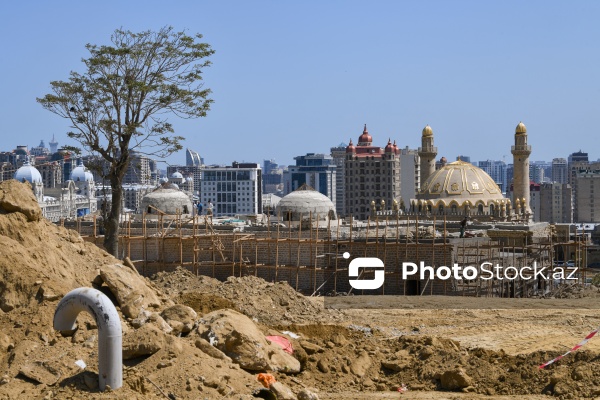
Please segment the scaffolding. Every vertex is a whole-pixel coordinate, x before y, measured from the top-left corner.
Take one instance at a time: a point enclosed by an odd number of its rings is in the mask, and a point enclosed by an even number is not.
[[[255,275],[274,282],[285,281],[298,290],[308,294],[350,294],[352,289],[348,284],[348,265],[350,261],[343,256],[347,252],[353,257],[379,257],[385,265],[385,284],[376,294],[421,295],[450,295],[488,297],[531,297],[547,293],[566,281],[559,279],[541,280],[524,272],[522,278],[510,280],[488,279],[404,279],[402,265],[403,261],[427,260],[431,266],[473,265],[481,272],[482,263],[499,264],[505,270],[510,267],[520,270],[535,262],[538,267],[550,270],[558,265],[556,254],[573,256],[575,264],[564,266],[565,271],[575,277],[578,283],[586,283],[585,250],[587,242],[577,237],[573,240],[559,241],[550,233],[545,237],[530,238],[527,234],[519,239],[500,241],[486,237],[468,238],[452,238],[448,230],[458,230],[458,221],[450,222],[445,219],[420,221],[417,216],[375,217],[359,224],[351,219],[343,224],[339,221],[319,222],[319,215],[308,214],[295,229],[291,224],[282,226],[280,217],[273,224],[269,218],[264,226],[229,228],[216,224],[218,220],[201,216],[167,215],[157,209],[150,219],[145,213],[137,223],[130,218],[121,222],[120,249],[123,258],[127,256],[144,276],[183,267],[195,273],[222,279],[232,276]],[[87,240],[100,246],[103,236],[98,234],[98,225],[95,218],[91,226],[85,226],[79,220],[72,226]],[[363,269],[359,279],[368,279],[374,272]]]

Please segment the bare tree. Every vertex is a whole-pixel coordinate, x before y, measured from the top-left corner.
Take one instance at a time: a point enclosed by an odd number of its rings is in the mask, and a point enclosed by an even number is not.
[[[184,138],[176,135],[167,117],[173,114],[182,118],[196,118],[205,116],[213,101],[207,97],[212,91],[203,88],[202,70],[211,64],[207,58],[215,52],[209,44],[200,42],[202,35],[189,36],[184,32],[175,32],[172,27],[165,27],[156,32],[150,31],[134,33],[120,29],[115,31],[111,38],[112,45],[85,45],[90,54],[89,58],[82,60],[86,67],[85,73],[71,72],[68,81],[51,81],[52,92],[37,100],[46,109],[70,121],[72,130],[66,134],[92,153],[101,156],[109,165],[106,178],[110,182],[112,206],[109,215],[104,220],[105,233],[104,246],[113,256],[118,256],[119,218],[121,212],[123,193],[122,182],[130,160],[130,151],[135,150],[159,157],[164,157],[182,148],[180,142]]]

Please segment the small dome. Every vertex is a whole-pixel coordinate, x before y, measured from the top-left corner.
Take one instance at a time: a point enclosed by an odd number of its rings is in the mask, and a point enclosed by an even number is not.
[[[447,158],[443,156],[442,156],[440,160],[440,163],[446,164],[447,162]]]
[[[18,169],[13,178],[21,182],[28,181],[31,183],[37,183],[42,184],[42,179],[41,175],[38,170],[29,163],[29,161],[26,161],[23,166]]]
[[[426,137],[434,135],[433,134],[432,128],[428,125],[425,125],[427,126],[422,130],[422,136]]]
[[[346,148],[346,153],[351,153],[355,152],[356,149],[354,145],[353,144],[352,139],[350,139],[349,144]]]
[[[515,130],[516,135],[517,134],[526,134],[527,132],[526,126],[521,122],[520,121]]]
[[[183,175],[179,172],[177,171],[175,172],[171,175],[172,180],[173,179],[183,179]]]
[[[388,139],[388,142],[385,148],[385,151],[386,153],[390,152],[390,153],[394,151],[394,148],[392,144],[391,139]]]
[[[367,127],[365,123],[363,133],[360,135],[359,140],[359,145],[362,143],[372,143],[372,138],[367,129]]]
[[[298,221],[301,219],[308,219],[312,215],[313,220],[336,219],[335,206],[329,198],[307,185],[303,186],[283,197],[279,202],[277,206],[277,213],[287,220],[291,217],[291,221]]]
[[[193,182],[193,177],[189,176],[186,178],[187,183],[188,182]]]
[[[163,177],[159,179],[159,184],[161,184],[161,185],[168,182],[169,181],[168,178],[164,177]]]
[[[192,204],[190,198],[183,192],[175,188],[169,183],[159,187],[152,192],[145,195],[142,199],[142,209],[146,212],[152,214],[156,214],[157,212],[154,208],[158,209],[167,214],[175,214],[179,212],[183,214],[188,214],[192,213]]]
[[[79,159],[78,162],[77,167],[74,168],[71,172],[70,179],[76,182],[80,181],[85,182],[89,182],[94,180],[93,178],[93,174],[87,170],[86,169],[81,159]]]

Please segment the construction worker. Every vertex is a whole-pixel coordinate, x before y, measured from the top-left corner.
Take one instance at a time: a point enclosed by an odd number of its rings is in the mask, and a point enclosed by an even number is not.
[[[466,215],[463,220],[460,223],[460,238],[464,238],[465,231],[467,223],[468,218]]]
[[[210,217],[211,223],[212,221],[213,209],[213,205],[211,201],[211,199],[208,200],[208,201],[206,213],[207,216]]]

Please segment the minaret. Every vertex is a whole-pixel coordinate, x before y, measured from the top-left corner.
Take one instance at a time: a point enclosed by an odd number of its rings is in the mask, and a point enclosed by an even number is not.
[[[511,152],[513,155],[513,166],[514,170],[513,181],[513,189],[514,199],[513,204],[517,204],[517,200],[520,200],[521,206],[525,208],[525,213],[533,214],[530,207],[530,188],[529,165],[529,156],[531,152],[531,146],[527,144],[527,130],[525,125],[521,122],[517,126],[515,132],[515,145],[511,147]]]
[[[422,187],[424,183],[435,171],[435,159],[437,155],[437,149],[434,145],[433,139],[433,132],[430,126],[428,125],[422,130],[422,147],[419,147],[418,152],[420,159],[420,186]]]

